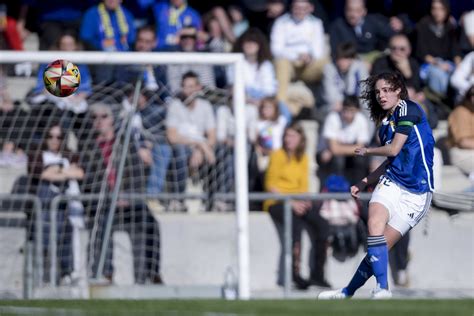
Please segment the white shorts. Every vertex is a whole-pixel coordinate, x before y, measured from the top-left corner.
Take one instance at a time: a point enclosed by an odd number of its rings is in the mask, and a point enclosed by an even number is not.
[[[403,237],[410,229],[417,225],[428,212],[430,207],[432,196],[432,192],[420,193],[412,193],[401,187],[386,177],[382,176],[373,193],[369,203],[379,203],[385,206],[389,212],[389,219],[388,224],[395,229],[400,232]]]

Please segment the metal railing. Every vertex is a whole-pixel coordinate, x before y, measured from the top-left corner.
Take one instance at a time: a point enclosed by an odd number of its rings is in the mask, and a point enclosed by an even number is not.
[[[288,298],[291,288],[291,277],[292,257],[291,253],[292,235],[292,221],[291,200],[299,200],[318,201],[332,199],[347,199],[351,198],[349,193],[325,193],[287,194],[265,193],[249,193],[249,201],[258,201],[273,200],[283,202],[284,208],[284,227],[283,231],[284,239],[284,246],[283,250],[284,262],[284,296]],[[24,298],[31,298],[33,294],[33,290],[34,286],[42,286],[43,278],[42,230],[41,203],[37,196],[29,194],[0,194],[0,201],[28,201],[33,202],[33,209],[35,216],[34,224],[35,228],[34,251],[27,251],[32,245],[25,245],[24,294]],[[83,194],[85,195],[73,196],[59,195],[52,199],[50,210],[50,216],[51,226],[49,231],[50,281],[52,287],[57,286],[57,259],[56,255],[57,247],[57,214],[60,203],[66,202],[72,200],[76,200],[84,202],[110,198],[110,196],[105,196],[98,194]],[[148,194],[130,193],[132,194],[119,194],[120,199],[145,201],[147,199],[155,199],[163,201],[178,199],[204,200],[209,197],[206,193],[198,194],[175,194],[165,193],[152,195]],[[217,199],[231,201],[235,200],[235,193],[216,193],[213,198]],[[371,194],[364,193],[359,195],[362,201],[370,200]],[[32,261],[31,254],[34,253]]]
[[[42,240],[42,231],[41,202],[38,196],[30,194],[0,194],[0,201],[2,205],[0,212],[12,211],[12,209],[8,207],[3,207],[5,202],[31,202],[33,209],[35,233],[33,242],[29,240],[28,231],[25,238],[24,253],[23,280],[23,296],[26,300],[32,298],[34,294],[34,287],[42,287],[43,277],[43,263]],[[23,210],[15,210],[15,212],[23,212]],[[30,228],[26,227],[24,228],[27,230]]]
[[[249,201],[263,201],[268,200],[283,201],[284,205],[284,246],[283,250],[284,260],[284,295],[288,298],[291,287],[291,275],[292,258],[291,254],[292,234],[292,221],[291,200],[303,200],[318,201],[330,199],[347,199],[351,198],[350,193],[325,193],[287,194],[265,193],[249,193]],[[51,264],[50,269],[51,285],[56,286],[57,282],[56,277],[57,273],[56,268],[57,263],[56,252],[57,246],[56,225],[56,221],[59,204],[65,202],[72,200],[87,201],[95,201],[108,198],[97,194],[91,194],[87,195],[71,196],[60,195],[55,197],[51,203],[51,209],[50,250],[49,252],[51,256],[50,260]],[[207,198],[207,194],[169,194],[165,193],[152,195],[146,194],[140,194],[120,194],[118,198],[132,200],[144,200],[150,198],[156,199],[164,201],[178,199],[203,199]],[[234,193],[215,193],[214,199],[228,200],[232,201],[236,199]],[[360,200],[366,200],[370,199],[371,194],[360,194]]]

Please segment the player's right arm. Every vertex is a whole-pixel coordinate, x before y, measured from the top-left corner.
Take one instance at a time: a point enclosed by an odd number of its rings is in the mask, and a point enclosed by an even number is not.
[[[384,174],[387,166],[389,164],[389,160],[387,159],[375,170],[356,184],[351,187],[351,194],[353,198],[358,199],[360,191],[364,190],[367,186],[368,185],[375,183],[379,180],[380,176]]]

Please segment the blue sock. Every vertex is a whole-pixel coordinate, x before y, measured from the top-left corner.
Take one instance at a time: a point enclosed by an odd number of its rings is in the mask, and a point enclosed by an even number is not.
[[[353,296],[356,290],[363,286],[368,279],[373,275],[373,272],[371,264],[368,258],[368,256],[365,256],[359,266],[357,270],[349,283],[347,287],[343,288],[343,290],[342,290],[345,294],[349,296]]]
[[[384,236],[383,235],[379,236],[368,236],[368,245],[367,256],[371,264],[373,272],[376,278],[378,286],[383,289],[388,289],[388,250],[386,241]]]

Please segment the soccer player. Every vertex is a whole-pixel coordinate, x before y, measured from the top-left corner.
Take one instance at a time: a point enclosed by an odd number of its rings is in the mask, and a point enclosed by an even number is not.
[[[364,147],[355,149],[355,154],[362,156],[375,155],[388,157],[381,166],[351,188],[351,195],[357,199],[360,192],[368,185],[378,182],[369,204],[368,235],[367,255],[362,261],[353,277],[347,286],[341,289],[321,292],[318,299],[337,299],[350,298],[374,274],[377,284],[372,293],[372,299],[386,299],[392,296],[388,286],[387,272],[388,268],[388,250],[398,242],[400,238],[420,222],[429,210],[433,189],[433,174],[432,170],[434,139],[426,117],[420,105],[408,99],[408,93],[400,73],[382,73],[370,77],[364,81],[365,89],[361,97],[367,102],[371,116],[378,126],[382,146],[371,148]]]

